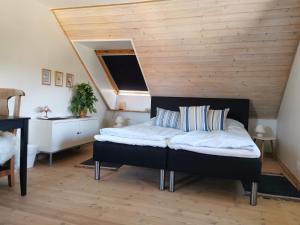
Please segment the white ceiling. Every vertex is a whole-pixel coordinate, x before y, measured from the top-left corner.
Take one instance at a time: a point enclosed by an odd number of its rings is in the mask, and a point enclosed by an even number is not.
[[[111,4],[128,3],[139,2],[150,1],[148,0],[36,0],[51,9],[58,8],[78,7],[82,6],[86,6],[101,5]]]
[[[133,49],[133,47],[130,40],[122,40],[104,41],[99,40],[97,41],[74,41],[75,43],[79,43],[85,46],[95,50],[113,50],[118,49],[116,50],[125,49]]]

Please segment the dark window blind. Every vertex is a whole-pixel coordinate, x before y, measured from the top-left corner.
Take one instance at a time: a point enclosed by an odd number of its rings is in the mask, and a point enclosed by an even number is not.
[[[120,90],[143,91],[148,91],[147,87],[140,68],[137,59],[135,55],[110,55],[108,56],[102,56],[104,61],[106,64],[115,82],[119,89]]]

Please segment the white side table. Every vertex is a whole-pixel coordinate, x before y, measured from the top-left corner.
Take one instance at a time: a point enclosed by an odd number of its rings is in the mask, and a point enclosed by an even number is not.
[[[257,139],[258,140],[262,141],[261,142],[260,150],[261,152],[261,159],[263,160],[265,148],[265,142],[268,141],[270,142],[271,146],[271,147],[273,158],[276,158],[276,154],[274,146],[274,141],[276,141],[276,138],[274,137],[263,137],[253,136],[253,139],[256,144]]]

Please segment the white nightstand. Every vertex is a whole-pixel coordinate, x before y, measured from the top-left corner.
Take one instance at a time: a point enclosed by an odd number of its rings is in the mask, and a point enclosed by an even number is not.
[[[273,158],[276,158],[276,152],[274,146],[274,141],[276,141],[276,138],[274,137],[263,137],[253,136],[253,139],[256,144],[256,140],[260,140],[261,142],[260,150],[261,152],[261,159],[263,160],[265,148],[265,142],[268,141],[270,142],[271,146],[271,147]]]

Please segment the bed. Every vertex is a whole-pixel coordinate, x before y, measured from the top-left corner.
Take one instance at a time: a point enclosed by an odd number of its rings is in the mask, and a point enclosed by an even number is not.
[[[95,162],[95,178],[100,181],[100,166],[102,162],[108,162],[128,165],[142,167],[152,168],[160,170],[160,190],[164,189],[165,172],[167,163],[167,139],[178,134],[183,133],[181,130],[170,128],[165,128],[157,126],[153,126],[153,121],[148,121],[148,122],[122,128],[109,128],[101,129],[101,135],[96,135],[93,150],[93,158]]]
[[[257,195],[257,183],[259,182],[261,171],[261,161],[259,157],[251,158],[205,154],[184,150],[175,150],[169,148],[167,152],[167,168],[170,172],[170,181],[169,190],[174,193],[174,188],[175,172],[181,172],[224,178],[235,179],[249,181],[252,183],[252,189],[250,199],[250,205],[256,205]],[[152,97],[151,108],[151,117],[156,116],[156,107],[177,111],[179,110],[179,106],[186,106],[209,105],[214,109],[219,109],[230,108],[228,117],[236,120],[243,124],[246,130],[248,129],[249,109],[249,99],[231,99],[209,98],[195,98],[173,97]]]
[[[224,178],[243,180],[252,182],[252,190],[250,200],[250,205],[256,205],[257,193],[257,183],[259,182],[261,171],[261,161],[259,157],[249,158],[245,157],[227,156],[198,153],[181,149],[176,150],[166,147],[162,147],[144,146],[116,143],[109,141],[94,141],[93,158],[95,162],[95,179],[100,180],[100,166],[102,162],[109,162],[134,166],[152,168],[160,170],[160,190],[164,189],[165,170],[170,171],[170,180],[169,191],[174,192],[174,182],[175,172],[184,172]],[[211,108],[218,109],[231,108],[227,117],[238,121],[244,125],[245,129],[248,129],[249,109],[249,99],[233,99],[211,98],[196,98],[174,97],[151,97],[151,118],[156,117],[156,108],[158,107],[175,111],[179,111],[179,106],[189,106],[210,105]]]

